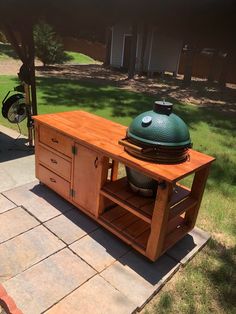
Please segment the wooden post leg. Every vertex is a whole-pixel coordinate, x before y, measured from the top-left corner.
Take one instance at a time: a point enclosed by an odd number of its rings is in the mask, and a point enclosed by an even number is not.
[[[146,252],[147,257],[154,261],[159,257],[162,251],[163,247],[163,243],[165,238],[165,234],[167,229],[167,225],[169,216],[170,202],[173,190],[173,184],[169,183],[166,183],[166,188],[164,189],[159,188],[158,191],[157,196],[154,207],[151,225],[151,232],[148,241]]]
[[[114,160],[112,160],[111,176],[111,181],[113,181],[117,180],[118,174],[118,170],[119,162]]]
[[[107,205],[108,199],[107,199],[103,196],[99,194],[100,190],[103,186],[107,180],[109,165],[109,158],[103,156],[102,161],[101,175],[101,179],[99,183],[98,192],[98,205],[97,209],[95,213],[96,218],[98,218],[103,212]]]
[[[185,220],[190,229],[194,228],[198,214],[205,187],[209,172],[210,166],[208,166],[203,168],[196,172],[194,178],[191,189],[191,197],[192,197],[197,200],[197,202],[196,206],[188,211],[185,216]]]

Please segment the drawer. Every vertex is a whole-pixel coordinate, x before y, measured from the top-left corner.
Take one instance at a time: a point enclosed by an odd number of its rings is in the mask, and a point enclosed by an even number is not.
[[[62,134],[56,130],[52,128],[44,126],[45,125],[40,125],[39,128],[39,141],[44,144],[58,151],[67,156],[71,157],[72,155],[72,140],[68,137]]]
[[[38,150],[38,155],[39,161],[48,167],[54,172],[55,172],[67,180],[70,181],[71,175],[71,162],[68,161],[54,153],[39,145]]]
[[[38,167],[38,179],[43,183],[54,190],[55,191],[62,196],[69,198],[70,194],[70,183],[54,173],[43,166],[39,164]]]

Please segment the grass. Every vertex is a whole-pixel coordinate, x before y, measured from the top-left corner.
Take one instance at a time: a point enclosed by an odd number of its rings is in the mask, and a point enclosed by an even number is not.
[[[75,52],[66,51],[66,54],[68,58],[68,63],[77,64],[93,64],[98,62],[96,61],[90,57],[81,53]],[[13,49],[12,48],[10,44],[0,43],[0,61],[3,61],[12,59],[19,59],[17,55]]]
[[[222,111],[219,107],[215,109],[199,107],[181,103],[173,99],[175,105],[174,109],[188,124],[195,149],[216,157],[216,162],[213,164],[205,192],[198,220],[197,225],[211,233],[212,239],[206,247],[184,268],[180,270],[142,312],[144,313],[226,313],[235,313],[236,287],[235,268],[236,202],[236,143],[235,116],[232,112]],[[128,126],[134,116],[143,111],[150,109],[155,98],[144,94],[131,92],[109,85],[101,85],[73,80],[41,77],[37,78],[39,113],[57,112],[80,109],[88,111]],[[7,92],[10,87],[16,85],[15,77],[0,76],[0,99]],[[9,126],[8,122],[0,117],[0,123]]]
[[[90,57],[86,55],[81,53],[73,52],[66,51],[66,53],[68,57],[68,59],[70,59],[69,63],[76,64],[91,64],[98,63],[95,60]]]
[[[9,59],[20,59],[17,56],[17,55],[13,49],[12,48],[10,44],[0,43],[0,61],[3,61]]]

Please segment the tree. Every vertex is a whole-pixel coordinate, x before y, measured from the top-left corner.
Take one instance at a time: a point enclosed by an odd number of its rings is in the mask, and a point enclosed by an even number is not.
[[[35,52],[35,56],[43,63],[43,67],[50,64],[63,63],[69,59],[64,51],[64,49],[63,45],[61,42],[59,38],[53,29],[50,25],[42,21],[41,20],[34,28],[34,32]]]

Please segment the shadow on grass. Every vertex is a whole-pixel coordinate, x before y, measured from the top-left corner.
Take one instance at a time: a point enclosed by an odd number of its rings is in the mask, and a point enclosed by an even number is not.
[[[41,94],[42,92],[40,106],[46,105],[57,106],[59,112],[64,105],[67,109],[62,110],[70,110],[71,107],[89,111],[95,113],[100,110],[102,110],[104,117],[109,119],[118,118],[132,118],[145,111],[151,109],[154,101],[161,98],[160,91],[156,96],[133,92],[122,89],[106,84],[99,84],[78,80],[74,80],[40,77],[38,80],[38,88]],[[175,105],[174,112],[184,119],[190,129],[190,133],[199,133],[199,140],[195,141],[194,148],[208,154],[213,154],[217,159],[213,166],[209,183],[209,187],[211,187],[211,181],[214,186],[221,183],[221,188],[224,189],[223,183],[234,185],[236,183],[235,160],[229,155],[233,153],[232,141],[236,136],[235,123],[236,113],[231,111],[231,109],[224,106],[224,111],[219,105],[214,108],[202,106],[187,106],[173,98],[166,97],[166,100],[172,101]],[[210,150],[211,143],[199,132],[201,123],[206,125],[210,128],[210,132],[221,135],[217,139],[220,143],[220,150],[215,151],[213,146]],[[227,186],[225,190],[227,194]]]
[[[234,312],[236,305],[236,288],[235,290],[236,282],[236,272],[235,274],[236,264],[235,257],[236,251],[236,247],[230,248],[226,248],[216,241],[212,239],[209,243],[210,250],[208,251],[209,257],[214,259],[218,262],[216,267],[212,268],[211,267],[207,270],[205,274],[208,280],[210,280],[215,288],[214,290],[218,297],[218,300],[226,311],[228,313]]]
[[[9,44],[0,43],[0,58],[5,55],[9,57],[9,58],[18,59],[19,59],[19,58],[14,50],[13,50],[11,45]]]

